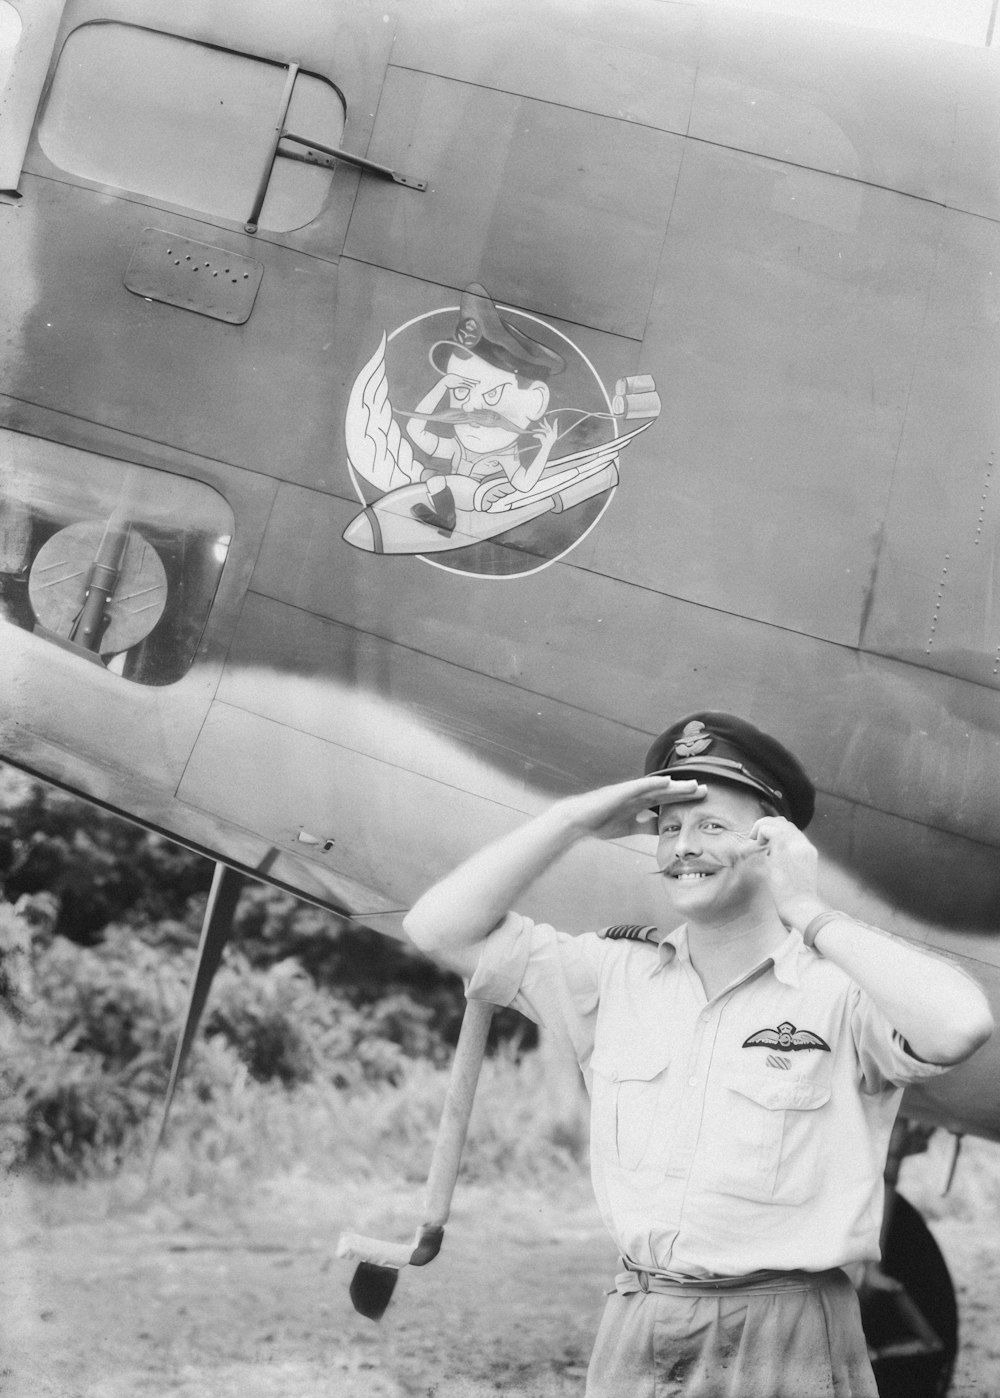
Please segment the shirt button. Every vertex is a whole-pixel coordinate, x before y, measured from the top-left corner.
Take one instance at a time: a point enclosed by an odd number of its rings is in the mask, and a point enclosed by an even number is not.
[[[693,1076],[688,1079],[688,1084],[690,1087],[694,1087],[697,1085],[698,1079]]]
[[[710,1020],[711,1016],[711,1012],[706,1010],[707,1011],[702,1012],[699,1018],[702,1022],[706,1022]]]

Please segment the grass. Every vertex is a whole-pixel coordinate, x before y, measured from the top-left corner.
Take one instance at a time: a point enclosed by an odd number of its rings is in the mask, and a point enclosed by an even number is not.
[[[255,1080],[225,1043],[210,1039],[199,1051],[207,1056],[199,1080],[212,1080],[211,1098],[204,1100],[192,1084],[179,1087],[166,1138],[148,1183],[147,1177],[159,1121],[158,1111],[148,1118],[117,1172],[73,1183],[37,1185],[31,1191],[49,1219],[144,1207],[194,1200],[207,1207],[225,1208],[230,1199],[245,1201],[256,1192],[266,1193],[276,1181],[295,1180],[298,1191],[342,1180],[349,1190],[373,1179],[418,1196],[426,1178],[448,1081],[448,1068],[412,1059],[400,1084],[376,1083],[347,1092],[322,1082],[302,1083],[292,1090]],[[548,1120],[548,1092],[539,1056],[500,1053],[484,1063],[462,1163],[463,1184],[481,1184],[502,1178],[507,1183],[544,1190],[585,1172],[582,1148]]]

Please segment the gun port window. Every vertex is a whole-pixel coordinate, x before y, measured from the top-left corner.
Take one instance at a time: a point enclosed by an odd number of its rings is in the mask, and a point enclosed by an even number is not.
[[[109,21],[87,23],[70,33],[62,50],[38,130],[39,143],[52,163],[86,180],[243,224],[251,214],[263,174],[272,159],[276,122],[331,147],[340,146],[345,120],[343,97],[328,80],[285,65],[138,26]],[[307,151],[284,152],[274,164],[258,223],[261,229],[282,232],[303,226],[317,216],[328,194],[332,177],[330,162],[317,164]]]
[[[198,649],[232,537],[233,515],[224,498],[203,483],[0,430],[0,626],[15,625],[132,681],[161,687],[177,680],[188,670]]]

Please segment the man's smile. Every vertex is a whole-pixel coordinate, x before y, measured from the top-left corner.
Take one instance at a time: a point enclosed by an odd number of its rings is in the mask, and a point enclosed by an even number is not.
[[[716,867],[691,866],[682,864],[673,866],[664,871],[667,877],[682,882],[700,880],[714,876],[722,866]]]

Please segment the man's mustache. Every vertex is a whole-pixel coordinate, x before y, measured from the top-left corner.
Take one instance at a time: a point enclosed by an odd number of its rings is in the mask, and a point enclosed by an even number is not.
[[[730,859],[708,863],[698,860],[693,861],[682,857],[676,857],[663,867],[655,871],[655,876],[668,877],[677,872],[702,872],[707,873],[716,872],[723,868],[734,866],[748,858],[767,852],[767,845],[739,832],[731,832],[740,840],[744,842]]]
[[[413,412],[408,416],[430,422],[435,422],[453,425],[471,425],[502,429],[519,434],[527,430],[525,427],[490,409],[477,409],[466,411],[455,409],[446,409],[441,411],[422,413]]]

